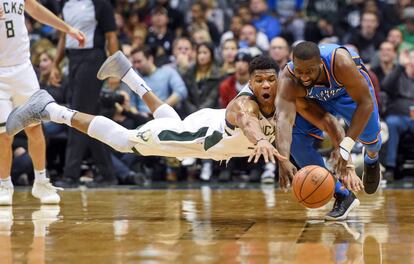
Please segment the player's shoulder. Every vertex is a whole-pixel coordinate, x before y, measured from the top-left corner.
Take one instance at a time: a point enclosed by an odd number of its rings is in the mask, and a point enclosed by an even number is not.
[[[354,65],[354,62],[351,54],[346,48],[340,47],[335,50],[335,56],[334,65],[337,66],[341,67],[342,66],[350,66]]]

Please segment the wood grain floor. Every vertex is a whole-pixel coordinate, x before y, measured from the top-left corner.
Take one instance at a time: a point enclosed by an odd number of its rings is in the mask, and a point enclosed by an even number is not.
[[[31,197],[29,188],[14,192],[14,207],[0,207],[0,264],[15,263],[212,263],[414,263],[414,190],[385,190],[373,196],[360,195],[361,205],[346,222],[325,222],[322,218],[332,205],[332,201],[326,207],[315,210],[306,210],[295,202],[290,194],[269,187],[248,189],[214,189],[204,186],[199,189],[183,190],[133,190],[127,189],[75,190],[63,192],[61,206],[40,206],[37,200]]]

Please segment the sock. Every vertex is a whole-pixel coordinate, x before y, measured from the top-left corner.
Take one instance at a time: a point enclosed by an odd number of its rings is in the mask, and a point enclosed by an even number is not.
[[[339,195],[345,197],[343,196],[348,196],[350,194],[349,190],[344,187],[340,181],[337,181],[335,185],[335,195]]]
[[[130,68],[128,72],[126,74],[121,80],[125,83],[136,93],[142,98],[143,95],[148,92],[152,90],[140,76],[131,68]]]
[[[101,116],[96,116],[89,125],[87,133],[90,136],[104,143],[121,152],[127,153],[131,153],[133,147],[137,144],[133,140],[137,132],[133,130],[129,130],[120,125],[113,121],[105,117]]]
[[[164,103],[154,111],[153,115],[155,119],[160,118],[167,118],[165,117],[181,120],[181,119],[175,110],[169,105]]]
[[[6,177],[8,178],[0,179],[0,185],[7,187],[13,187],[13,184],[11,180],[11,176]]]
[[[71,121],[76,111],[73,110],[63,106],[59,105],[56,103],[51,103],[46,106],[45,110],[49,113],[51,121],[55,122],[56,123],[67,124],[65,125],[71,126]]]
[[[47,177],[46,176],[46,169],[42,169],[44,170],[34,170],[35,181],[42,181],[40,182],[46,181]]]
[[[379,159],[379,155],[378,154],[373,158],[369,157],[368,154],[365,154],[364,159],[364,163],[369,165],[373,164]]]

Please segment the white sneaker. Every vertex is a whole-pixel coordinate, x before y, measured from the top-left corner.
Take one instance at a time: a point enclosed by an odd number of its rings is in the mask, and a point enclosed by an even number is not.
[[[212,169],[213,169],[212,166],[213,165],[212,162],[204,162],[202,166],[202,167],[200,175],[200,179],[204,180],[205,181],[209,181],[211,177],[213,172]]]
[[[275,181],[275,175],[274,171],[268,170],[267,169],[265,170],[264,171],[261,176],[261,183],[266,184],[273,184]]]
[[[0,205],[12,205],[12,201],[14,190],[13,186],[9,187],[1,185],[0,186]]]
[[[46,181],[36,181],[35,179],[32,190],[32,195],[36,198],[40,199],[41,203],[44,204],[58,204],[60,201],[60,197],[57,193],[57,190],[63,190],[63,188],[55,187],[50,183],[49,179],[44,180]]]

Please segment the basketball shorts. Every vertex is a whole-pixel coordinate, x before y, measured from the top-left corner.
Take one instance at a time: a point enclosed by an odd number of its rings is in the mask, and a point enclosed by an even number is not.
[[[0,67],[0,133],[5,133],[5,124],[10,113],[14,108],[25,103],[32,94],[36,92],[39,88],[39,83],[33,67],[29,60],[27,63],[9,67]]]

